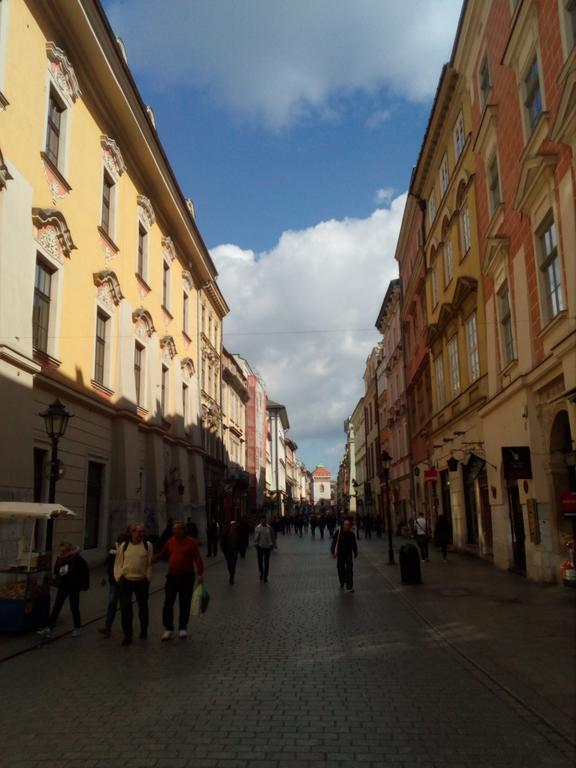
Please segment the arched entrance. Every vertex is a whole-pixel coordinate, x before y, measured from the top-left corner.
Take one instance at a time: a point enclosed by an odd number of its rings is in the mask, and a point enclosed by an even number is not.
[[[575,455],[567,410],[562,410],[556,416],[552,425],[550,436],[550,467],[552,480],[553,494],[552,502],[554,506],[556,519],[558,554],[564,557],[567,553],[565,541],[575,536],[576,518],[565,517],[559,504],[560,494],[569,491],[576,491],[576,467],[574,463]]]

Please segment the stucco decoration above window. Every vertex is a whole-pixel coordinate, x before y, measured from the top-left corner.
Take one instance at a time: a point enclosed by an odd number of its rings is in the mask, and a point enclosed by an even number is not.
[[[162,358],[164,362],[168,362],[176,356],[177,352],[176,346],[174,340],[172,336],[164,336],[160,341],[160,345],[162,352]]]
[[[72,250],[76,249],[75,245],[65,219],[61,212],[54,209],[49,209],[33,208],[32,213],[32,217],[34,228],[34,238],[44,251],[62,264],[65,257],[70,257]]]
[[[195,372],[194,364],[191,358],[187,357],[181,361],[181,366],[182,374],[185,380],[190,380],[193,376]]]
[[[219,407],[216,403],[202,403],[202,421],[205,428],[214,429],[218,428],[222,419],[221,411]]]
[[[176,256],[176,250],[173,242],[170,237],[166,236],[167,237],[163,237],[161,242],[162,246],[163,255],[171,262],[175,260]]]
[[[192,290],[194,287],[194,282],[191,273],[187,270],[183,270],[182,273],[182,278],[184,282],[188,289]]]
[[[110,308],[119,305],[120,301],[124,298],[120,286],[117,276],[113,271],[106,269],[93,274],[94,283],[98,289],[98,299],[106,306]]]
[[[3,156],[0,150],[0,191],[6,187],[7,182],[13,178],[10,174],[4,162]]]
[[[46,43],[46,49],[49,61],[49,70],[62,95],[73,104],[81,95],[81,90],[73,68],[65,53],[52,42]]]
[[[115,140],[105,135],[101,135],[101,145],[103,152],[104,163],[107,169],[115,179],[118,179],[126,169],[126,165],[121,152]]]
[[[136,336],[141,339],[145,339],[147,337],[151,337],[155,330],[151,316],[147,309],[140,307],[133,312],[132,317],[135,327]]]
[[[138,214],[143,224],[149,229],[150,229],[155,222],[156,218],[154,210],[150,200],[145,195],[138,195],[137,201],[138,205]]]

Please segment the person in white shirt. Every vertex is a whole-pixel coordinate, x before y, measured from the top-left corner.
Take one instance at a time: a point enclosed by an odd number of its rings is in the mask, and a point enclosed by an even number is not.
[[[254,535],[254,543],[257,551],[259,574],[260,572],[260,581],[268,582],[268,577],[270,557],[271,552],[275,545],[275,537],[274,533],[265,516],[260,518],[260,524],[256,527]]]
[[[420,513],[414,523],[414,530],[416,541],[421,553],[422,561],[429,561],[428,552],[428,524],[426,519],[422,513]]]

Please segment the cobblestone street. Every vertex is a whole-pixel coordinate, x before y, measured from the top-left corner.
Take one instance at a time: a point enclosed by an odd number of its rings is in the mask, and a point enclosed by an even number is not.
[[[192,620],[189,640],[160,643],[162,592],[151,597],[151,637],[122,649],[118,618],[112,639],[101,640],[93,623],[75,640],[70,635],[0,665],[0,765],[4,768],[163,768],[289,768],[325,768],[342,765],[411,767],[504,768],[568,767],[574,763],[568,740],[482,674],[438,635],[406,602],[405,595],[385,574],[385,543],[361,541],[354,595],[340,592],[327,541],[300,539],[281,536],[278,552],[273,555],[269,584],[259,583],[253,548],[239,565],[236,584],[229,587],[222,562],[207,571],[207,585],[213,599],[207,616]]]

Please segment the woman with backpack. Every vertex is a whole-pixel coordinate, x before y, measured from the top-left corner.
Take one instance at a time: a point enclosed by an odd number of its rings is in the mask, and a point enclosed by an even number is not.
[[[57,595],[46,627],[37,633],[43,637],[49,638],[51,635],[61,610],[68,598],[74,623],[73,637],[79,636],[81,621],[79,604],[81,591],[87,591],[89,587],[89,571],[87,563],[80,554],[80,549],[69,542],[65,541],[60,543],[60,553],[54,565],[54,580],[57,587]]]

